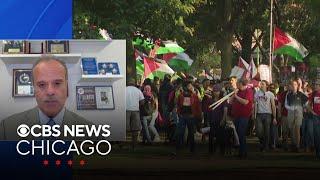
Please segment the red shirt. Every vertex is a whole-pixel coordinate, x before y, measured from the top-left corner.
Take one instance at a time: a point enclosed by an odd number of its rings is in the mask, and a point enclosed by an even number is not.
[[[309,100],[310,100],[312,104],[312,108],[314,112],[318,115],[320,115],[320,91],[316,91],[313,93],[312,94]]]
[[[233,99],[232,106],[232,116],[235,118],[250,118],[251,114],[252,114],[253,104],[254,95],[253,94],[253,90],[250,88],[248,88],[242,91],[238,91],[237,96],[241,97],[239,98],[245,99],[249,101],[246,105],[242,104],[235,98]]]

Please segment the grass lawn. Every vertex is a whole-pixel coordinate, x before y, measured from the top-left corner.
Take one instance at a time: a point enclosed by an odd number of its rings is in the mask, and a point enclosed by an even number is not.
[[[218,152],[213,155],[208,154],[208,144],[197,144],[196,154],[193,155],[189,153],[187,148],[176,156],[171,155],[175,150],[174,145],[154,144],[156,145],[139,145],[134,152],[129,147],[129,143],[124,143],[121,149],[118,145],[114,145],[110,155],[103,157],[99,156],[85,157],[76,157],[75,160],[85,159],[87,163],[84,167],[74,166],[74,173],[76,177],[88,175],[92,176],[93,174],[97,177],[108,175],[108,177],[132,176],[137,177],[145,176],[168,177],[184,175],[192,176],[197,174],[198,177],[205,176],[214,175],[222,178],[235,175],[245,177],[246,175],[263,177],[286,176],[290,175],[294,178],[300,178],[313,175],[320,174],[320,161],[317,161],[313,153],[300,153],[286,152],[281,149],[277,151],[262,153],[258,151],[256,139],[249,139],[248,147],[249,151],[247,159],[242,160],[232,155],[222,157]]]

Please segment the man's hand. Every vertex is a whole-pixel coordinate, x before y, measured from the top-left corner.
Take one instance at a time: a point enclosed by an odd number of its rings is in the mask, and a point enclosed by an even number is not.
[[[312,114],[316,116],[318,115],[313,111],[311,111]]]
[[[234,91],[234,95],[238,95],[237,94],[239,91],[239,89],[235,89]]]
[[[273,125],[277,125],[277,121],[276,118],[273,118]]]

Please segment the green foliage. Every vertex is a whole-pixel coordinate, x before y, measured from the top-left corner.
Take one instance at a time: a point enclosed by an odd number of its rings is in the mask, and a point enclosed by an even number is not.
[[[253,34],[255,29],[261,29],[263,46],[260,50],[264,52],[269,48],[269,33],[270,1],[262,0],[147,0],[74,0],[74,38],[79,39],[97,39],[101,38],[98,32],[98,28],[104,28],[111,34],[113,39],[127,39],[127,62],[130,73],[134,74],[134,66],[132,43],[133,32],[139,31],[143,34],[164,40],[176,40],[186,51],[195,62],[192,71],[198,68],[207,68],[209,64],[215,67],[219,66],[219,61],[222,71],[229,71],[238,55],[244,56],[247,61],[254,49],[251,47]],[[275,24],[285,31],[289,33],[306,47],[311,54],[318,54],[320,47],[318,41],[320,38],[320,1],[316,0],[284,0],[278,1],[274,0],[275,5],[274,12],[274,16]],[[242,46],[242,52],[234,48],[230,51],[231,44],[236,38]],[[264,53],[264,59],[268,59]],[[220,53],[222,56],[220,60]]]

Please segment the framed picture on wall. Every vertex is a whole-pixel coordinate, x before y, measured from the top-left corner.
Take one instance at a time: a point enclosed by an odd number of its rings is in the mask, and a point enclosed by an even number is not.
[[[15,97],[33,97],[34,95],[34,88],[33,83],[32,70],[30,69],[13,69],[13,87],[12,96]]]
[[[46,41],[46,53],[51,54],[65,54],[69,53],[69,41],[59,40],[49,40],[51,41]]]
[[[25,49],[26,49],[25,53],[32,54],[41,54],[45,51],[43,51],[44,41],[25,41]]]
[[[21,40],[3,40],[3,53],[6,54],[23,54],[25,51],[25,42]]]
[[[100,110],[111,110],[115,109],[114,101],[113,90],[112,86],[95,86],[95,91],[96,101],[97,109]]]
[[[94,86],[93,86],[76,86],[76,96],[77,110],[95,110],[96,108],[95,88]]]

